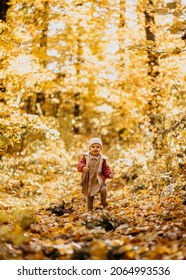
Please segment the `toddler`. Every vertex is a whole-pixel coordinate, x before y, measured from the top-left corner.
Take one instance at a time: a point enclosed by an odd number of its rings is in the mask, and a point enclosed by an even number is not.
[[[81,182],[82,188],[82,193],[86,194],[87,196],[87,204],[88,210],[93,210],[93,205],[94,197],[96,193],[100,192],[101,198],[101,204],[102,204],[104,208],[107,204],[106,200],[107,198],[107,188],[105,184],[105,180],[108,178],[112,179],[114,174],[108,165],[106,160],[109,159],[101,153],[102,149],[102,143],[101,139],[97,138],[94,138],[90,139],[88,147],[89,147],[89,151],[85,153],[83,153],[82,159],[78,162],[77,166],[77,170],[82,173],[82,178]]]

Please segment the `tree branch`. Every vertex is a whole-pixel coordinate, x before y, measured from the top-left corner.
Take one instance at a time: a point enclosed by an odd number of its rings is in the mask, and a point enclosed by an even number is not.
[[[183,52],[185,52],[186,50],[186,49],[175,48],[174,50],[166,51],[160,51],[151,49],[149,46],[145,45],[137,45],[133,46],[126,46],[125,49],[132,50],[138,49],[141,48],[145,48],[145,52],[147,48],[149,52],[153,52],[159,54],[177,54]]]
[[[169,128],[164,130],[163,133],[163,135],[165,135],[171,132],[172,131],[173,131],[183,123],[186,122],[186,116],[185,116],[180,119],[182,120],[180,120],[174,124],[174,125]]]

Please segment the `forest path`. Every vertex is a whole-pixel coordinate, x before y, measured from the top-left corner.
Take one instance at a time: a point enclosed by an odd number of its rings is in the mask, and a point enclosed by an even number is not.
[[[55,166],[45,178],[34,184],[31,177],[35,178],[39,175],[30,174],[30,185],[21,183],[19,180],[14,182],[14,186],[7,188],[1,193],[0,216],[1,225],[0,236],[2,241],[1,258],[10,259],[184,259],[186,250],[186,231],[185,206],[179,195],[172,194],[161,197],[161,191],[157,189],[143,187],[135,189],[132,183],[129,185],[122,183],[118,180],[108,181],[108,201],[109,205],[103,209],[100,206],[100,202],[99,195],[96,196],[94,208],[93,212],[87,211],[86,203],[86,199],[81,193],[81,188],[79,184],[80,174],[74,171],[74,168],[67,170],[66,173],[62,172]]]

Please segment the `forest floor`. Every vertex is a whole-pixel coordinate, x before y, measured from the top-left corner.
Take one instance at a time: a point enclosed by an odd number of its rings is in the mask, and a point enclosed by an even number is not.
[[[103,209],[100,204],[100,198],[98,193],[95,200],[94,211],[87,211],[85,196],[81,195],[80,174],[76,170],[76,158],[70,157],[62,169],[61,158],[48,163],[45,157],[45,165],[37,159],[29,158],[24,155],[20,155],[15,158],[7,156],[0,161],[0,175],[3,179],[0,183],[1,190],[0,197],[0,259],[33,259],[37,260],[60,259],[88,259],[92,260],[115,259],[143,260],[164,259],[186,259],[186,217],[185,178],[179,175],[179,184],[159,183],[159,178],[155,177],[149,181],[144,179],[146,174],[141,174],[141,182],[134,174],[135,168],[131,174],[116,175],[114,180],[108,180],[108,206]]]

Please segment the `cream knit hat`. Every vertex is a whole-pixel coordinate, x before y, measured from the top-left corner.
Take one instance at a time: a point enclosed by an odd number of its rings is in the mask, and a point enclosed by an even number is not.
[[[88,147],[90,150],[91,145],[95,144],[99,144],[101,147],[102,149],[103,147],[101,139],[97,138],[91,138],[89,141]]]

